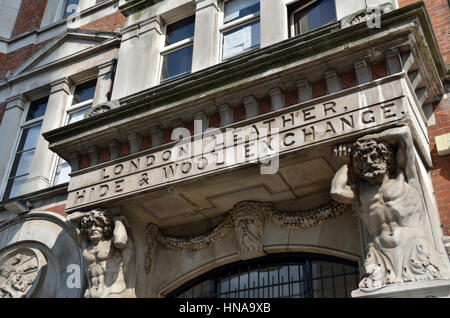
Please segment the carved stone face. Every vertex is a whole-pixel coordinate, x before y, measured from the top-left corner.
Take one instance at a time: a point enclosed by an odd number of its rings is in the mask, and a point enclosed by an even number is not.
[[[87,229],[88,236],[91,241],[96,244],[104,238],[103,232],[103,228],[99,225],[94,223],[92,223],[90,227],[90,228]]]
[[[113,223],[111,217],[107,211],[103,210],[92,210],[82,219],[81,223],[81,227],[82,231],[86,234],[88,238],[92,243],[97,244],[102,240],[109,240],[113,229]]]
[[[360,142],[358,140],[354,145],[353,154],[352,158],[354,171],[363,179],[373,184],[379,184],[383,182],[384,176],[389,174],[392,171],[394,158],[392,150],[384,143],[377,143],[374,139]]]
[[[241,252],[256,252],[262,249],[262,242],[263,220],[257,215],[253,215],[245,213],[235,216],[235,226],[237,236],[240,244]]]

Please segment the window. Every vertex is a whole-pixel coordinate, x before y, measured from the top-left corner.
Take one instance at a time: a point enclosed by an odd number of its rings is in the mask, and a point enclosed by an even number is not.
[[[299,1],[289,7],[290,22],[291,28],[290,32],[291,36],[299,35],[320,27],[325,25],[332,21],[336,20],[336,15],[335,0],[322,0],[312,1]]]
[[[162,65],[161,80],[171,79],[191,72],[192,65],[193,43],[195,20],[195,16],[192,16],[171,24],[167,25],[165,33],[165,40],[164,47],[162,51]]]
[[[223,24],[221,31],[223,36],[222,49],[222,59],[227,59],[240,53],[254,49],[259,48],[260,44],[260,23],[259,18],[260,4],[259,0],[229,0],[224,3],[223,13],[224,11]]]
[[[59,0],[55,18],[54,22],[55,22],[66,19],[70,16],[78,11],[79,0]]]
[[[10,174],[7,184],[4,196],[5,199],[15,197],[20,195],[20,188],[26,181],[28,177],[41,129],[44,115],[47,107],[48,97],[46,97],[41,99],[35,100],[30,103],[25,119],[25,121],[21,126],[21,130],[18,144]]]
[[[75,86],[72,103],[68,110],[68,114],[66,124],[70,124],[82,120],[86,111],[91,107],[95,93],[97,79],[81,84]],[[63,184],[61,183],[69,182],[70,178],[69,175],[71,171],[70,165],[62,157],[58,157],[56,165],[56,169],[53,184],[54,185]]]
[[[359,273],[358,264],[333,257],[293,253],[275,255],[224,266],[200,277],[171,293],[168,297],[191,298],[207,297],[222,298],[343,298],[351,297],[351,291],[358,288]]]

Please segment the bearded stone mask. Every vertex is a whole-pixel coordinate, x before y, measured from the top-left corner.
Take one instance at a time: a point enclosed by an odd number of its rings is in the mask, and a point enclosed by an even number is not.
[[[383,142],[378,142],[374,140],[364,140],[362,141],[357,141],[353,144],[351,159],[351,165],[353,168],[355,173],[361,178],[373,184],[377,184],[382,183],[385,175],[389,175],[394,171],[395,165],[395,161],[394,152],[389,145]]]

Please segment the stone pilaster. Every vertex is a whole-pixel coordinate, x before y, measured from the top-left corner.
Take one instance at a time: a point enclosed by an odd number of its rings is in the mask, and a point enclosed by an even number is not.
[[[219,62],[219,43],[220,35],[218,27],[219,8],[217,0],[195,0],[196,4],[194,40],[193,51],[192,72],[200,70],[216,64]]]
[[[111,90],[113,82],[113,75],[115,68],[115,60],[113,60],[98,66],[99,71],[97,79],[97,83],[93,102],[93,106],[104,103],[108,102],[110,100]]]
[[[284,1],[262,0],[260,2],[260,20],[261,30],[260,47],[262,48],[284,40],[288,38],[287,27],[288,24],[286,10],[287,10]]]
[[[39,190],[49,186],[51,184],[51,180],[54,164],[55,153],[54,153],[48,149],[48,143],[42,136],[43,133],[57,128],[62,125],[65,114],[69,96],[70,96],[70,87],[72,84],[67,78],[63,78],[52,83],[51,84],[51,89],[45,115],[42,124],[41,133],[38,140],[32,164],[30,168],[29,177],[27,182],[24,186],[24,193]]]
[[[16,143],[17,137],[20,131],[20,126],[23,114],[27,101],[27,99],[22,94],[11,97],[7,100],[7,104],[1,125],[0,126],[0,180],[6,180],[8,176],[5,175],[10,161],[15,151],[14,147]]]

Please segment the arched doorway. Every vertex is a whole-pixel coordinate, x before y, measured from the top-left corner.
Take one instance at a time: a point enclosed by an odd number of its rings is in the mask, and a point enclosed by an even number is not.
[[[170,293],[166,297],[189,298],[324,298],[342,298],[351,297],[351,291],[357,289],[357,284],[359,280],[359,268],[357,263],[335,257],[317,254],[294,253],[276,254],[260,258],[228,264],[204,274],[187,283]]]

